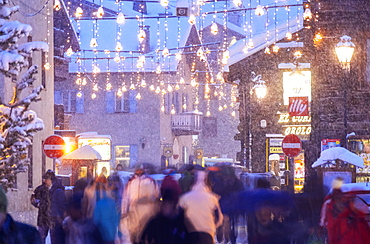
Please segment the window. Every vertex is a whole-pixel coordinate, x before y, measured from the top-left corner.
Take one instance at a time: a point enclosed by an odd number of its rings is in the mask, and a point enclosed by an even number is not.
[[[181,110],[180,95],[178,92],[174,92],[170,93],[166,93],[164,96],[164,100],[165,114],[170,114],[172,109],[176,110],[175,111],[175,113],[180,113]]]
[[[107,91],[106,94],[106,112],[109,113],[136,113],[137,111],[137,102],[136,98],[137,92],[138,91],[132,90],[125,92],[120,96],[117,95],[117,92],[113,91]]]
[[[81,96],[77,96],[77,91],[75,90],[65,90],[61,91],[55,91],[54,94],[54,103],[57,104],[62,104],[64,108],[64,112],[67,113],[83,113],[84,111],[84,95],[83,90],[79,92]]]
[[[115,146],[115,165],[120,164],[124,167],[122,168],[126,168],[134,166],[137,162],[138,156],[138,146],[136,145],[119,145]]]

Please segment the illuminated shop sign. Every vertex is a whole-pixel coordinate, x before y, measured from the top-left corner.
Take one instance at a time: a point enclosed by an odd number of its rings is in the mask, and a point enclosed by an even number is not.
[[[111,140],[108,138],[79,138],[78,140],[78,144],[79,148],[85,145],[89,145],[97,151],[98,151],[102,158],[102,160],[110,160],[111,158]]]
[[[311,131],[311,126],[309,125],[301,125],[303,126],[295,125],[291,125],[289,126],[283,126],[283,134],[286,135],[292,134],[299,135],[310,135]]]
[[[310,135],[311,131],[311,116],[296,116],[290,117],[289,114],[279,114],[279,118],[278,123],[282,124],[283,130],[283,134],[286,135],[292,134],[305,136]]]
[[[296,116],[290,117],[289,114],[279,114],[279,118],[278,123],[310,123],[311,121],[311,116]]]
[[[300,71],[300,73],[294,73],[290,72],[283,72],[283,88],[284,92],[283,93],[284,105],[289,105],[289,97],[308,97],[308,100],[310,103],[311,99],[311,71]]]

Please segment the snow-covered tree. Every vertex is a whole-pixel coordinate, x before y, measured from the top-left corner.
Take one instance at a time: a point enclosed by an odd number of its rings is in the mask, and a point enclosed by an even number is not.
[[[26,42],[22,44],[17,44],[22,38],[28,36],[32,30],[32,26],[15,21],[10,21],[10,16],[19,10],[19,6],[7,7],[8,0],[0,0],[0,71],[3,75],[4,82],[11,82],[13,87],[13,94],[11,100],[7,102],[0,100],[0,185],[6,188],[14,186],[15,178],[17,173],[26,171],[28,169],[29,159],[27,154],[28,148],[32,143],[34,133],[43,129],[44,125],[42,120],[38,118],[36,113],[29,108],[31,103],[41,100],[39,94],[43,89],[42,85],[33,89],[34,76],[39,68],[35,65],[29,67],[28,60],[34,50],[48,51],[48,45],[44,42]],[[28,94],[22,94],[22,90],[28,91]],[[29,69],[22,72],[22,69],[27,68]]]

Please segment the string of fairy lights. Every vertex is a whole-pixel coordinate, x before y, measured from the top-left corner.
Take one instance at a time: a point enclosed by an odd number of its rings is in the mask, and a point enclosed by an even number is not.
[[[164,9],[164,14],[157,16],[147,16],[143,5],[135,16],[125,16],[122,11],[130,5],[124,3],[129,1],[116,0],[117,9],[113,12],[105,13],[104,0],[95,0],[90,7],[97,8],[91,16],[87,16],[82,0],[75,7],[69,1],[66,6],[70,19],[80,34],[83,21],[91,22],[91,30],[90,49],[80,50],[73,50],[71,45],[65,53],[72,61],[77,63],[77,75],[76,82],[78,90],[77,96],[82,96],[83,88],[90,84],[92,88],[91,98],[95,99],[98,95],[99,90],[114,91],[119,97],[129,90],[137,90],[136,98],[140,99],[142,95],[141,90],[147,89],[161,96],[161,111],[165,111],[166,94],[185,89],[191,89],[192,99],[182,97],[182,111],[186,111],[191,105],[195,112],[199,112],[200,94],[205,101],[205,116],[211,116],[211,99],[218,100],[217,110],[222,111],[230,107],[232,116],[236,116],[238,90],[237,85],[225,83],[223,76],[224,68],[228,63],[230,56],[229,47],[238,41],[235,36],[230,37],[228,33],[230,13],[237,14],[241,19],[241,27],[243,31],[243,52],[247,53],[255,47],[253,38],[258,32],[263,32],[265,36],[265,46],[264,53],[269,54],[279,52],[278,42],[281,29],[286,29],[285,38],[289,41],[299,38],[291,33],[291,24],[294,17],[295,24],[300,28],[305,20],[311,20],[313,16],[309,8],[305,8],[301,0],[297,0],[296,4],[282,5],[281,1],[275,0],[272,4],[264,5],[262,0],[234,0],[230,1],[218,0],[194,0],[189,8],[189,16],[177,16],[170,13],[170,0],[159,0],[158,2]],[[100,24],[108,20],[115,20],[115,33],[111,36],[115,44],[112,49],[99,50]],[[122,37],[125,26],[130,21],[137,21],[137,34],[138,48],[134,50],[129,50],[122,44]],[[181,42],[184,19],[197,30],[197,34],[200,43],[188,46]],[[155,28],[156,45],[154,51],[148,51],[149,47],[147,27],[153,19],[156,22],[149,27]],[[180,64],[186,55],[191,55],[190,75]],[[121,78],[117,85],[112,83],[112,73],[119,72]],[[218,36],[218,42],[207,43],[208,30],[212,36]],[[54,10],[60,9],[60,1],[54,0]],[[105,75],[105,86],[99,85],[101,75]],[[175,75],[171,75],[173,62],[177,63]],[[172,103],[169,113],[174,114],[178,112]],[[255,23],[263,22],[263,28],[259,30],[255,27]],[[169,29],[171,23],[176,23],[176,29]],[[204,70],[198,70],[199,63],[204,64]],[[170,42],[169,37],[174,35],[176,42]],[[80,47],[82,43],[81,35],[77,35]],[[150,74],[156,75],[156,79],[146,78]],[[281,12],[285,12],[286,20],[281,19]],[[303,19],[299,17],[303,7]],[[296,13],[291,13],[294,7]],[[67,43],[71,43],[69,37]],[[193,104],[188,103],[193,100]]]

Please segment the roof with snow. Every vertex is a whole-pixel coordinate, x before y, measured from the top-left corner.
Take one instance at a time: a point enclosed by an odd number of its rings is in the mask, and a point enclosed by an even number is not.
[[[136,1],[121,1],[117,2],[113,0],[79,0],[78,2],[90,3],[90,8],[95,8],[96,12],[101,3],[106,14],[101,20],[84,15],[79,19],[74,17],[75,9],[70,9],[70,18],[80,38],[80,45],[81,51],[73,54],[69,68],[70,72],[92,72],[97,66],[101,72],[154,72],[159,64],[163,71],[176,71],[178,63],[175,54],[183,51],[190,34],[191,28],[195,27],[202,41],[207,42],[201,37],[205,34],[199,31],[211,26],[214,22],[245,37],[230,46],[230,42],[226,46],[231,54],[227,64],[224,68],[227,70],[229,66],[285,38],[287,32],[293,33],[303,28],[303,0],[243,0],[239,8],[232,1],[228,2],[220,0],[216,2],[206,0],[202,6],[195,5],[196,1],[188,0],[170,1],[167,8],[162,6],[159,1],[144,1],[138,3],[145,3],[146,13],[140,13],[134,10]],[[138,35],[140,28],[149,30],[149,50],[145,53],[140,53],[140,43],[138,39]],[[196,20],[194,25],[189,24],[189,16],[176,17],[176,7],[189,7],[191,13],[196,14]],[[126,21],[122,24],[117,24],[116,17],[121,11],[124,15]],[[260,16],[254,14],[258,5],[264,6],[264,14]],[[137,68],[137,62],[140,56],[145,56],[144,66]],[[90,45],[92,38],[96,38],[97,46],[93,49]],[[162,54],[162,50],[168,48],[170,55],[165,58]],[[114,51],[119,41],[123,49],[118,53]],[[254,45],[249,47],[248,52],[245,52],[245,46],[252,40]],[[120,63],[114,60],[115,56],[120,56]],[[86,3],[82,7],[85,13]],[[221,44],[219,50],[224,51]]]

